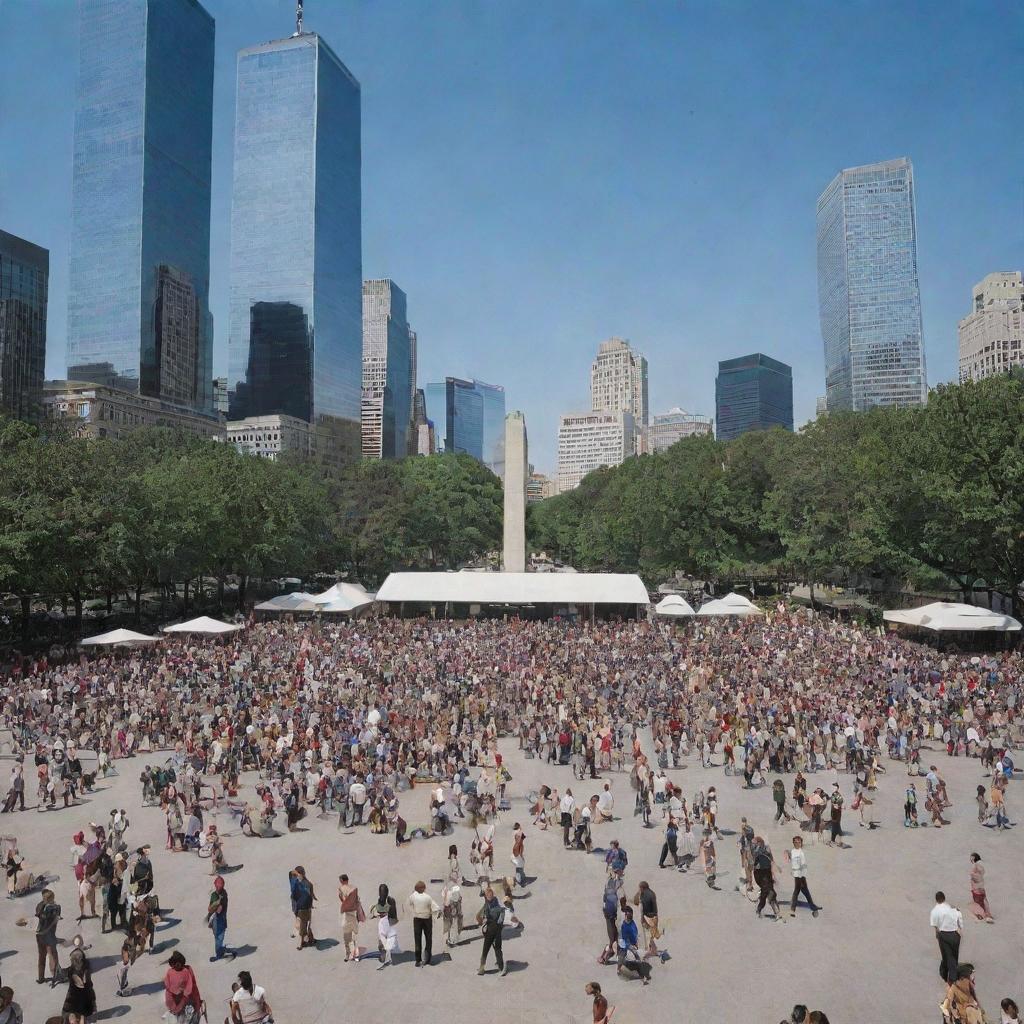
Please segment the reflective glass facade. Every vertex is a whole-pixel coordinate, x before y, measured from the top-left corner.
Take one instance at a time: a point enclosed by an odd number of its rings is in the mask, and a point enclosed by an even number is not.
[[[913,171],[910,159],[903,158],[841,171],[821,195],[817,208],[818,287],[820,319],[825,355],[827,408],[863,410],[876,405],[913,405],[926,401],[927,387],[916,252],[916,224]]]
[[[729,440],[751,430],[767,429],[776,426],[792,431],[794,426],[793,405],[792,370],[788,365],[756,352],[747,356],[720,362],[716,385],[716,416],[717,436],[719,440]]]
[[[68,377],[121,387],[203,410],[212,410],[212,327],[208,306],[214,21],[196,0],[82,0],[81,10],[81,55],[76,97],[68,315]],[[187,321],[170,319],[169,288],[175,292],[173,303]],[[173,367],[161,366],[161,352],[174,352]],[[170,393],[161,395],[162,382],[169,383]]]
[[[306,34],[240,51],[237,61],[237,78],[230,281],[229,387],[231,394],[231,418],[284,413],[318,424],[321,434],[339,432],[358,454],[362,365],[362,334],[360,85],[318,35]],[[288,366],[288,373],[277,373],[274,362]]]
[[[27,420],[41,419],[45,367],[49,256],[48,250],[0,230],[0,415]]]
[[[440,452],[469,454],[484,463],[484,431],[485,415],[483,391],[477,386],[477,382],[448,377],[443,383],[428,384],[425,390],[427,416],[435,425],[437,447]],[[502,391],[502,410],[504,400]]]
[[[505,393],[503,387],[489,384],[474,379],[473,384],[480,395],[482,404],[482,460],[500,479],[504,480],[505,454]]]

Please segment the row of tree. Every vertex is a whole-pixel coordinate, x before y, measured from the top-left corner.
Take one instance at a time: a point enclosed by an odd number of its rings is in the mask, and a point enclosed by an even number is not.
[[[40,431],[17,421],[0,422],[0,593],[19,597],[23,622],[27,624],[34,600],[68,603],[80,628],[84,601],[97,596],[131,595],[138,619],[144,596],[158,590],[163,603],[181,593],[187,611],[190,593],[205,579],[223,606],[226,581],[237,587],[237,604],[244,607],[249,581],[287,575],[307,579],[317,573],[346,573],[372,587],[392,568],[451,568],[495,550],[501,530],[501,484],[491,472],[468,456],[440,456],[391,462],[362,462],[333,473],[311,462],[269,461],[240,454],[229,444],[190,439],[161,430],[141,430],[121,440],[79,440],[57,430]]]
[[[1024,574],[1024,384],[1019,377],[999,376],[981,382],[938,387],[924,407],[829,415],[818,419],[797,433],[775,430],[747,434],[729,443],[695,436],[664,451],[590,474],[576,490],[549,500],[531,510],[531,541],[582,569],[639,572],[651,583],[678,569],[711,578],[740,578],[751,572],[819,582],[869,576],[899,584],[907,579],[927,586],[986,587],[1009,596],[1019,612]]]

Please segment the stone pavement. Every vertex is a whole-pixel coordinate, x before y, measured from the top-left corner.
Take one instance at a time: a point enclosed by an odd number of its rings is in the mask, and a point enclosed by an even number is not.
[[[444,950],[440,920],[434,924],[435,967],[417,970],[412,963],[412,924],[406,907],[398,926],[403,953],[394,967],[378,972],[376,957],[344,963],[336,895],[338,873],[348,872],[368,910],[385,881],[401,907],[419,878],[438,899],[449,841],[457,843],[466,875],[472,831],[458,824],[452,837],[413,841],[402,849],[364,827],[347,834],[311,812],[301,832],[272,839],[244,838],[228,815],[219,815],[229,864],[245,865],[225,878],[230,898],[228,945],[240,950],[237,961],[211,964],[212,937],[203,920],[210,883],[207,860],[166,851],[161,810],[141,807],[141,757],[117,763],[121,776],[104,781],[89,801],[74,809],[0,817],[0,831],[16,834],[32,868],[60,873],[54,888],[65,913],[58,934],[66,941],[79,929],[70,838],[91,819],[105,823],[116,804],[130,813],[129,846],[152,844],[157,892],[172,912],[157,932],[158,954],[142,956],[131,972],[132,997],[116,997],[114,963],[119,959],[120,937],[100,934],[98,920],[81,924],[95,973],[100,1020],[157,1021],[163,1011],[161,980],[170,951],[180,949],[194,966],[213,1024],[223,1022],[232,979],[244,968],[266,989],[278,1024],[416,1021],[458,1024],[582,1024],[592,1019],[584,983],[598,979],[616,1010],[615,1024],[685,1021],[777,1024],[797,1001],[827,1011],[833,1024],[910,1024],[939,1021],[938,952],[928,917],[938,887],[966,914],[962,959],[976,963],[979,996],[990,1017],[998,1020],[1000,998],[1024,996],[1020,970],[1024,877],[1019,830],[998,834],[977,824],[973,794],[983,775],[978,762],[930,754],[946,777],[952,801],[950,828],[903,828],[904,769],[893,762],[880,778],[874,813],[884,826],[875,832],[859,826],[850,805],[853,780],[844,773],[810,775],[811,788],[840,780],[846,801],[846,849],[832,849],[807,839],[809,888],[824,909],[817,920],[804,908],[782,922],[755,918],[754,906],[736,890],[738,859],[735,834],[717,841],[720,892],[708,890],[698,869],[686,874],[656,868],[663,835],[659,807],[650,831],[633,814],[633,796],[626,773],[611,773],[619,820],[593,829],[596,848],[617,837],[630,854],[625,886],[630,897],[644,878],[657,893],[669,960],[655,964],[651,986],[624,980],[595,961],[605,939],[600,899],[605,875],[602,856],[563,851],[559,828],[541,832],[530,825],[526,794],[544,782],[586,800],[602,783],[572,781],[571,769],[523,759],[512,741],[501,741],[511,781],[512,812],[502,814],[496,835],[496,871],[513,873],[509,858],[514,820],[525,826],[528,893],[515,902],[524,931],[506,927],[504,947],[511,974],[476,977],[481,939],[474,928],[450,954]],[[0,972],[33,1024],[60,1012],[66,986],[35,985],[34,897],[0,901]],[[744,791],[741,779],[694,767],[669,772],[690,800],[698,788],[718,787],[722,829],[734,833],[744,813],[781,859],[795,830],[774,824],[770,788]],[[303,864],[320,897],[312,921],[320,949],[294,949],[286,872]],[[983,856],[996,924],[976,923],[969,915],[968,856],[973,849]],[[427,787],[401,795],[402,808],[411,828],[426,823]],[[470,921],[479,905],[474,888],[466,886],[465,915]],[[373,921],[361,926],[360,944],[376,949]],[[1011,819],[1022,807],[1015,781],[1007,794]],[[788,870],[778,888],[782,899],[789,895]]]

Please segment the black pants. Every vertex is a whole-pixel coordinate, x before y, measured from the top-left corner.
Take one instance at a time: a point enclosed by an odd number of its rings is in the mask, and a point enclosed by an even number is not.
[[[666,840],[663,845],[659,862],[659,867],[663,867],[667,856],[671,855],[674,864],[678,864],[677,844],[677,840],[674,839],[670,840]]]
[[[841,817],[832,817],[830,822],[831,838],[832,843],[836,842],[838,838],[842,836]]]
[[[794,878],[794,885],[791,903],[791,911],[795,911],[799,895],[803,894],[812,910],[818,909],[810,893],[807,882],[805,877]]]
[[[488,952],[493,948],[495,956],[495,961],[499,969],[504,969],[504,961],[502,951],[502,934],[500,926],[498,929],[486,928],[484,932],[483,947],[481,957],[481,968],[485,965]]]
[[[775,911],[777,905],[777,896],[773,881],[771,870],[754,870],[754,879],[760,891],[759,899],[756,910],[759,914],[763,911],[766,904],[770,904]]]
[[[422,962],[430,963],[432,955],[432,928],[433,922],[432,918],[413,917],[414,942],[417,965]],[[421,952],[425,944],[425,956],[421,957]]]
[[[625,970],[634,973],[644,980],[649,980],[652,972],[652,968],[650,964],[643,960],[627,959],[620,959],[619,966]]]
[[[942,980],[950,984],[956,981],[957,975],[960,941],[961,937],[959,933],[955,932],[939,931],[938,936],[938,941],[940,953],[940,960],[939,973]]]

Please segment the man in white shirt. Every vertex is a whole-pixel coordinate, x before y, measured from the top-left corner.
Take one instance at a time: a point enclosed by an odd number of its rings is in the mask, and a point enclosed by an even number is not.
[[[423,965],[430,966],[432,957],[432,926],[433,916],[440,916],[442,910],[426,890],[424,881],[418,881],[408,899],[408,904],[412,911],[413,917],[414,941],[417,967]]]
[[[366,787],[361,778],[359,776],[351,785],[349,791],[349,796],[353,806],[353,825],[362,825],[364,809],[367,798],[367,794]]]
[[[935,893],[936,904],[931,912],[930,921],[935,931],[940,951],[940,960],[939,975],[945,983],[951,984],[957,980],[960,941],[962,932],[963,920],[961,912],[947,903],[945,895],[941,890]]]
[[[791,917],[795,917],[796,908],[799,895],[803,893],[812,911],[812,915],[816,918],[820,908],[814,901],[809,890],[806,875],[806,855],[803,849],[803,840],[801,836],[793,836],[793,848],[786,854],[790,864],[794,883],[790,911]]]
[[[573,814],[575,807],[575,801],[571,791],[568,787],[560,802],[559,808],[560,812],[560,820],[563,830],[563,841],[565,848],[570,848],[570,831],[573,826]]]

